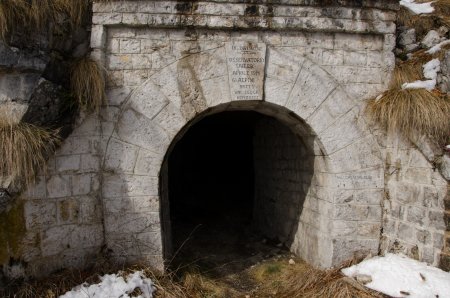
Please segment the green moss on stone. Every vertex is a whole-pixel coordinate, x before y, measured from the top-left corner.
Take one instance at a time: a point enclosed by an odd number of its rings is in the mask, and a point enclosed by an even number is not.
[[[0,265],[7,263],[12,256],[17,258],[20,253],[22,240],[24,236],[26,231],[24,213],[24,205],[22,201],[15,203],[10,209],[0,213]]]

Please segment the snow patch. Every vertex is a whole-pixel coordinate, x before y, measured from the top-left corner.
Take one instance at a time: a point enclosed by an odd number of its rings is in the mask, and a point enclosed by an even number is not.
[[[425,263],[411,259],[403,255],[388,254],[383,257],[375,257],[364,261],[356,265],[341,270],[343,274],[350,277],[355,277],[359,275],[369,275],[372,281],[364,285],[367,287],[393,297],[401,297],[418,298],[431,297],[450,298],[450,273],[445,272],[440,269],[429,266]]]
[[[429,54],[435,54],[435,53],[440,51],[443,46],[450,44],[450,40],[447,40],[443,41],[436,45],[430,48],[427,52]]]
[[[136,289],[140,289],[142,294],[136,297],[143,298],[152,298],[152,295],[155,289],[151,280],[145,277],[142,271],[137,271],[130,274],[124,279],[123,277],[116,274],[105,275],[100,277],[101,281],[100,283],[91,285],[83,284],[74,288],[70,291],[59,297],[60,298],[86,298],[90,297],[101,298],[130,298],[128,294],[132,293]]]
[[[415,14],[421,14],[432,13],[434,10],[435,9],[431,6],[432,2],[420,3],[415,3],[415,0],[402,0],[398,3],[403,6],[407,8],[412,12]]]
[[[440,63],[439,59],[433,59],[425,64],[424,66],[423,64],[423,69],[424,77],[429,80],[427,80],[421,81],[421,80],[409,83],[405,83],[402,85],[402,89],[419,89],[423,88],[428,90],[429,91],[433,90],[436,86],[437,74],[440,70]]]

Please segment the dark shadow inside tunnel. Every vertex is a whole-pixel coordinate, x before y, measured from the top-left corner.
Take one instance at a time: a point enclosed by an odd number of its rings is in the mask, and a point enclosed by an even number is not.
[[[207,116],[190,126],[169,152],[162,170],[163,190],[162,206],[163,228],[166,261],[169,266],[176,269],[187,264],[195,264],[203,270],[219,275],[235,271],[244,266],[250,266],[263,258],[276,254],[287,253],[294,238],[306,193],[311,180],[314,159],[311,146],[305,143],[286,126],[274,118],[253,111],[228,111]]]

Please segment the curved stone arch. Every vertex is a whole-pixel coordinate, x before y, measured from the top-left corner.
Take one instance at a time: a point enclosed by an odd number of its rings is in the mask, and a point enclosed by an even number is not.
[[[153,75],[130,95],[122,106],[117,123],[110,139],[126,144],[137,150],[137,166],[126,173],[120,173],[114,184],[122,184],[120,191],[126,196],[134,194],[136,182],[145,189],[138,194],[150,195],[160,201],[161,192],[159,172],[169,148],[183,133],[188,127],[209,113],[233,109],[254,110],[273,117],[288,125],[295,132],[303,137],[314,137],[315,153],[318,157],[311,190],[311,197],[318,199],[322,215],[317,223],[318,232],[311,236],[307,227],[299,228],[297,243],[291,248],[308,261],[323,267],[334,265],[353,255],[358,250],[374,252],[378,251],[379,235],[368,237],[354,229],[348,233],[350,222],[360,221],[365,229],[381,226],[381,207],[382,191],[384,186],[381,155],[377,144],[360,114],[360,105],[346,93],[333,77],[310,59],[298,55],[290,49],[269,47],[266,64],[265,102],[231,102],[224,46],[186,56],[167,66]],[[162,255],[162,246],[160,237],[151,247],[156,247],[152,255]],[[105,163],[112,151],[116,150],[109,141],[106,150]],[[152,231],[160,231],[159,222],[152,224]],[[282,81],[281,77],[293,77],[290,81]],[[314,237],[313,243],[302,240]],[[104,188],[110,185],[106,179]],[[140,160],[143,151],[145,156]],[[147,222],[142,215],[142,221]]]

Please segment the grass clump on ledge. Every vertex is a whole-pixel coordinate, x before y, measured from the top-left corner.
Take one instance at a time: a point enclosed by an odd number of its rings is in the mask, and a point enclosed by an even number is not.
[[[60,16],[62,15],[67,16],[71,23],[71,24],[75,26],[80,24],[85,16],[87,16],[92,0],[2,0],[0,3],[0,36],[4,38],[6,34],[14,30],[15,28],[22,27],[41,30],[47,24],[51,22],[57,23],[61,20]]]
[[[34,178],[38,171],[44,168],[46,162],[46,158],[54,151],[59,142],[58,132],[55,130],[49,130],[26,123],[15,122],[5,111],[5,109],[0,109],[0,176],[8,179],[13,186],[19,183],[24,183],[29,186],[34,180]]]
[[[79,107],[83,110],[98,112],[101,106],[105,101],[105,80],[104,73],[100,66],[93,60],[89,58],[83,58],[74,62],[71,71],[71,88]]]
[[[413,139],[418,136],[422,135],[429,136],[439,143],[443,143],[450,129],[449,117],[450,113],[450,102],[448,96],[435,92],[430,92],[424,89],[391,89],[383,94],[381,98],[368,100],[367,111],[373,120],[379,123],[389,132],[400,131],[406,136]]]
[[[402,89],[402,84],[425,79],[423,73],[423,65],[429,61],[436,58],[442,60],[445,51],[443,50],[433,55],[425,53],[425,49],[417,52],[408,60],[397,65],[394,71],[389,90],[377,97],[369,99],[368,103],[366,107],[366,112],[370,118],[381,125],[386,131],[391,132],[399,131],[405,136],[411,139],[415,139],[420,136],[428,136],[440,145],[444,145],[447,140],[450,129],[450,97],[436,89],[431,91],[424,89]]]

